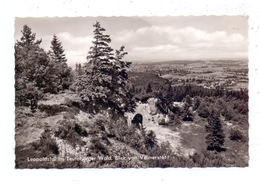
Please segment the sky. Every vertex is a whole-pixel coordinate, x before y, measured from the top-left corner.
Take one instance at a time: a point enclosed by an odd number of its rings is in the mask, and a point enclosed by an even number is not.
[[[103,33],[109,35],[112,41],[110,44],[113,49],[117,50],[123,45],[128,53],[125,57],[125,60],[133,62],[147,62],[175,60],[191,60],[224,59],[247,59],[248,55],[248,17],[244,16],[181,16],[177,17],[172,16],[160,17],[79,17],[29,18],[20,18],[16,17],[15,22],[15,31],[14,35],[15,41],[21,38],[21,32],[23,25],[27,24],[36,35],[36,39],[42,39],[41,47],[48,51],[50,48],[50,44],[54,34],[58,37],[62,44],[67,58],[69,66],[74,67],[76,63],[83,63],[87,61],[86,57],[93,40],[93,25],[96,21],[100,22],[102,27],[107,30]]]

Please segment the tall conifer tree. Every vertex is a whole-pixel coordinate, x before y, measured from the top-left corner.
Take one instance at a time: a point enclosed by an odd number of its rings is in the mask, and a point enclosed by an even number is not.
[[[36,40],[36,34],[32,32],[30,27],[24,24],[22,32],[22,36],[19,41],[16,42],[15,47],[15,99],[16,105],[30,105],[32,109],[36,107],[38,101],[48,82],[47,78],[49,66],[49,61],[48,57],[46,53],[40,46],[41,40]]]
[[[219,112],[217,112],[217,110],[212,107],[211,106],[210,116],[209,114],[208,121],[208,125],[205,126],[206,130],[208,133],[206,137],[207,150],[215,150],[219,152],[225,150],[222,146],[224,145],[225,139],[224,133],[221,122]]]
[[[85,75],[80,75],[74,85],[76,90],[89,107],[93,107],[94,111],[96,112],[103,108],[110,108],[114,111],[122,113],[129,110],[133,110],[134,106],[130,93],[126,90],[126,86],[128,78],[126,70],[130,66],[130,62],[123,61],[123,57],[127,54],[124,50],[123,46],[118,50],[114,54],[110,44],[111,40],[109,35],[103,34],[105,29],[101,27],[100,23],[96,22],[94,25],[94,35],[93,46],[91,46],[87,56],[88,62],[84,66],[85,71]]]
[[[71,68],[69,68],[67,64],[67,60],[64,51],[66,50],[64,50],[61,42],[55,34],[51,42],[51,49],[49,52],[50,58],[51,58],[54,69],[55,75],[55,81],[52,82],[54,82],[57,89],[57,91],[59,91],[63,89],[68,89],[70,85],[72,82],[72,72]]]

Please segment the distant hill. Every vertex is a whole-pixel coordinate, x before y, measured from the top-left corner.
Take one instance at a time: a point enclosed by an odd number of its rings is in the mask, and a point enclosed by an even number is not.
[[[207,60],[175,60],[159,61],[135,61],[131,63],[134,65],[156,65],[173,64],[189,64],[198,63],[205,64],[207,62],[215,62],[219,63],[228,62],[248,62],[248,59],[209,59]]]

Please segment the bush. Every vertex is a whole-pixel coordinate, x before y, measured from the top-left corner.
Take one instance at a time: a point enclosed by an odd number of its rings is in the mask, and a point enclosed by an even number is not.
[[[42,112],[47,112],[45,113],[49,116],[52,116],[64,111],[68,110],[67,109],[65,106],[57,105],[48,105],[40,104],[39,106],[38,104],[38,109]]]
[[[49,155],[49,154],[53,154],[58,155],[59,153],[59,149],[56,142],[52,137],[51,139],[50,131],[47,129],[45,129],[45,130],[42,134],[39,142],[34,142],[32,145],[34,149],[39,151],[41,152],[41,156],[45,157]]]
[[[107,129],[107,135],[110,137],[114,137],[119,141],[123,142],[129,146],[136,150],[140,153],[145,153],[146,151],[146,143],[145,143],[147,140],[147,147],[149,147],[148,144],[154,144],[151,142],[156,140],[152,137],[156,135],[150,132],[149,136],[144,130],[140,130],[134,125],[128,126],[127,122],[125,121],[124,116],[122,119],[118,120],[112,120],[108,122]]]
[[[73,99],[70,99],[66,97],[65,100],[64,105],[67,105],[69,107],[73,107],[79,109],[83,109],[85,106],[83,102],[77,97],[73,97]]]
[[[194,98],[193,111],[197,110],[201,103],[201,98],[197,96],[195,97]]]
[[[191,156],[190,157],[192,160],[194,168],[195,167],[228,167],[233,166],[234,163],[231,161],[225,158],[225,156],[223,156],[220,154],[216,152],[212,152],[203,150],[201,153],[196,152]]]
[[[198,111],[198,115],[203,118],[207,118],[210,114],[208,105],[206,103],[202,102],[198,108],[197,111]]]
[[[74,129],[75,131],[78,135],[86,137],[88,135],[85,129],[80,125],[76,123],[75,124]]]
[[[233,127],[230,131],[230,137],[229,135],[230,140],[235,141],[242,142],[246,142],[246,138],[242,131],[238,129],[234,128]]]
[[[145,132],[145,137],[144,139],[145,143],[145,147],[148,148],[154,148],[152,147],[156,146],[157,142],[156,133],[155,135],[154,131],[151,130],[149,131],[146,133]]]
[[[233,109],[232,107],[228,107],[222,111],[224,112],[222,113],[225,118],[226,121],[234,120],[237,121],[235,120],[237,115]]]
[[[104,117],[102,116],[98,117],[96,116],[94,120],[93,118],[94,123],[88,124],[86,124],[90,130],[89,131],[88,133],[93,135],[100,134],[110,134],[106,132],[105,124],[106,126],[108,123],[107,121],[103,119]]]
[[[169,125],[176,126],[180,125],[181,124],[181,120],[180,120],[179,116],[175,115],[171,116],[170,115],[170,120]]]
[[[85,143],[81,140],[81,136],[86,136],[88,135],[85,129],[80,125],[72,121],[64,120],[62,120],[58,122],[59,124],[58,128],[57,126],[54,132],[55,136],[68,141],[72,146],[79,145],[84,145]]]
[[[92,137],[90,141],[91,143],[90,147],[89,147],[91,151],[91,154],[96,154],[109,155],[108,149],[103,145],[98,137]]]
[[[122,132],[122,138],[123,139],[119,140],[125,143],[136,150],[141,153],[143,153],[145,152],[144,148],[145,149],[144,137],[139,133],[138,133],[136,128],[133,126],[129,126],[131,127],[126,128],[124,132]]]
[[[75,115],[79,113],[81,111],[79,109],[75,107],[70,107],[72,108],[68,108],[66,113],[63,114],[64,119],[73,119]]]

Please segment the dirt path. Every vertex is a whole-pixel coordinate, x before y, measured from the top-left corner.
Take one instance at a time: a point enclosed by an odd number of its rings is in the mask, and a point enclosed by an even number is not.
[[[154,131],[159,144],[168,141],[173,150],[177,155],[181,155],[188,156],[194,153],[195,149],[187,149],[182,147],[181,140],[182,139],[179,132],[173,131],[168,128],[158,124],[161,120],[163,117],[163,115],[159,113],[152,115],[150,109],[154,109],[155,107],[150,108],[149,104],[147,104],[137,103],[136,113],[139,113],[143,115],[143,126],[147,129],[145,130],[150,130]],[[130,125],[132,118],[133,118],[135,114],[129,113],[127,114],[128,118],[128,122]]]
[[[170,129],[163,127],[155,123],[148,122],[144,122],[144,126],[146,127],[146,130],[151,130],[155,132],[157,140],[158,140],[159,144],[163,143],[164,142],[168,141],[171,146],[172,147],[174,152],[178,153],[179,149],[181,146],[180,141],[181,137],[180,137],[178,132],[171,131]]]

